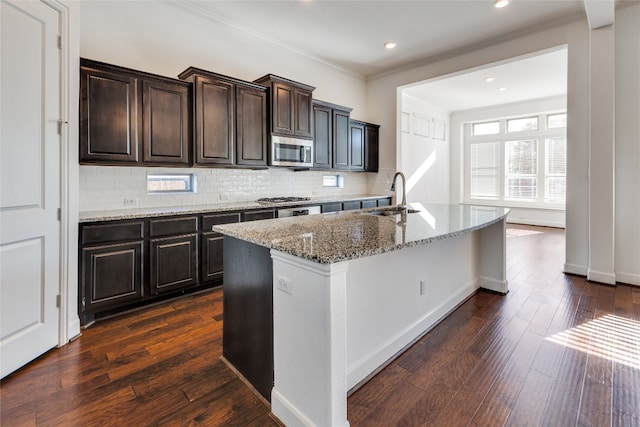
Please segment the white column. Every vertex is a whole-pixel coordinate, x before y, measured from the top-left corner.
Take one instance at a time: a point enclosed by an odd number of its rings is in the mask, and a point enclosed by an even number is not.
[[[506,278],[506,218],[490,226],[478,230],[478,260],[480,287],[504,294],[508,293],[508,282]]]
[[[346,274],[349,262],[327,265],[310,262],[272,249],[273,269],[274,357],[274,386],[271,397],[272,413],[287,426],[348,426],[347,416],[346,291]],[[281,279],[286,286],[279,286]]]
[[[610,25],[590,31],[590,56],[589,60],[590,76],[590,143],[589,210],[589,262],[587,279],[615,285],[614,258],[615,213],[615,92],[615,47],[614,26]]]

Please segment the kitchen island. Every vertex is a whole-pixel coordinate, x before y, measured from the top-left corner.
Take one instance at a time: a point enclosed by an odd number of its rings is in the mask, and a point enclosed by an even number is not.
[[[347,426],[346,395],[367,380],[481,287],[504,294],[508,291],[505,268],[505,221],[509,209],[462,205],[411,204],[417,212],[403,215],[391,208],[375,209],[214,226],[213,230],[224,234],[224,318],[223,357],[266,398],[271,400],[272,413],[287,425]]]

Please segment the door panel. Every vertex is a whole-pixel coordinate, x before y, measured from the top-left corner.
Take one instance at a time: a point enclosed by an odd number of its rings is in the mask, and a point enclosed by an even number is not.
[[[60,117],[60,66],[57,39],[59,32],[59,13],[41,2],[19,2],[1,1],[1,10],[1,115],[0,155],[1,159],[0,204],[0,298],[1,302],[0,375],[5,376],[57,345],[58,339],[58,310],[56,300],[60,285],[60,228],[57,216],[60,203],[60,139],[57,128]]]

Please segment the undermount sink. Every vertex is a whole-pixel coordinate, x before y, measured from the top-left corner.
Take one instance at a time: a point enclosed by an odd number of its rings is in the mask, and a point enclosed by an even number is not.
[[[367,212],[365,213],[369,215],[380,216],[392,216],[402,214],[403,210],[405,210],[405,208],[399,207],[400,206],[396,207],[386,209]],[[408,214],[421,212],[420,211],[414,209],[406,208],[406,209],[406,213],[408,213]]]

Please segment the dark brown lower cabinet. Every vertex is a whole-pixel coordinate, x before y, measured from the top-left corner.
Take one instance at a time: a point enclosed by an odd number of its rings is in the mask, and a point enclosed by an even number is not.
[[[223,235],[216,232],[211,231],[212,226],[220,224],[235,223],[240,222],[241,216],[240,212],[228,213],[208,214],[202,215],[201,254],[201,274],[200,278],[201,282],[208,282],[221,279],[223,272]]]
[[[165,298],[202,288],[222,285],[225,260],[223,254],[224,240],[221,234],[211,231],[214,225],[275,218],[275,209],[256,209],[239,212],[232,211],[162,217],[151,217],[138,219],[105,221],[80,224],[79,243],[79,314],[83,327],[99,318]],[[369,199],[322,204],[322,212],[356,209],[368,202],[375,203],[377,199]],[[390,198],[379,198],[377,202],[378,206],[390,205]],[[228,315],[225,307],[225,322]]]
[[[150,240],[150,290],[151,294],[158,294],[198,285],[197,274],[198,234],[191,234],[171,237],[154,239]]]
[[[81,270],[81,293],[80,310],[83,314],[90,313],[87,317],[83,317],[83,324],[93,321],[93,312],[112,308],[140,300],[143,296],[143,268],[144,242],[139,240],[134,242],[89,246],[82,249]]]

